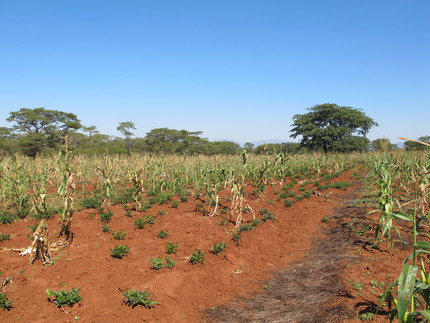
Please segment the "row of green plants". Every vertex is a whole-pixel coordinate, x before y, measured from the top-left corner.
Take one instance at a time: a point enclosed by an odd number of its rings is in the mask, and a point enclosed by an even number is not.
[[[405,244],[401,235],[401,229],[409,228],[404,223],[410,223],[411,233],[413,240],[411,247],[411,253],[406,257],[401,266],[399,277],[388,286],[385,292],[380,298],[380,307],[386,300],[392,300],[394,308],[389,315],[392,320],[396,319],[400,322],[415,322],[419,320],[430,320],[430,273],[429,266],[430,244],[429,240],[430,216],[429,204],[430,198],[430,155],[425,152],[420,153],[387,153],[371,156],[368,161],[371,168],[371,177],[374,181],[375,193],[379,217],[377,223],[375,233],[375,247],[377,247],[385,240],[392,249],[396,241]]]

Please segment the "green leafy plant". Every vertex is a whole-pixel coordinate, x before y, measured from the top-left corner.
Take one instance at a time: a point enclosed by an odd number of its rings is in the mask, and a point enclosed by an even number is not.
[[[125,238],[126,234],[123,230],[119,230],[118,232],[112,232],[112,234],[115,240],[123,240]]]
[[[210,248],[211,252],[217,255],[219,254],[226,249],[226,245],[225,242],[219,242],[221,243],[216,243]]]
[[[168,242],[166,246],[166,253],[171,254],[176,254],[176,253],[178,249],[178,243],[174,243],[174,244],[170,242]]]
[[[175,200],[171,202],[171,206],[174,208],[178,208],[179,204],[179,201]]]
[[[106,224],[102,226],[102,231],[106,233],[106,232],[110,232],[110,228],[109,225]]]
[[[255,228],[255,227],[261,223],[261,221],[257,219],[255,219],[251,221],[251,226]]]
[[[275,221],[275,217],[273,216],[272,212],[268,211],[270,210],[265,209],[261,209],[259,212],[261,216],[262,214],[262,221],[265,222],[268,220],[270,220]]]
[[[172,258],[171,260],[169,256],[166,256],[164,259],[164,266],[168,268],[171,268],[175,266],[176,265],[176,261],[173,261]]]
[[[241,235],[240,233],[232,232],[232,239],[236,244],[238,246],[240,245],[241,239]]]
[[[254,229],[255,228],[251,225],[247,224],[245,224],[241,225],[237,230],[237,233],[240,234],[245,231],[253,231]]]
[[[10,233],[4,234],[5,233],[0,233],[0,242],[2,242],[6,240],[9,240],[10,238]]]
[[[287,199],[284,200],[284,204],[286,207],[290,207],[294,204],[291,200],[287,198]]]
[[[205,262],[205,253],[202,253],[199,249],[195,249],[197,250],[190,256],[190,263],[194,264],[201,263]]]
[[[7,309],[8,311],[11,307],[13,303],[10,299],[9,301],[6,293],[1,293],[0,291],[0,308]]]
[[[142,229],[146,226],[147,222],[143,219],[141,218],[137,218],[139,219],[135,219],[134,224],[138,229]]]
[[[155,307],[153,306],[157,304],[157,301],[152,301],[151,296],[153,295],[146,291],[141,291],[135,290],[137,289],[131,290],[127,289],[123,294],[126,298],[124,302],[127,305],[132,307],[133,308],[139,305],[148,308]]]
[[[163,262],[161,258],[154,258],[150,260],[151,265],[151,269],[158,270],[162,269],[163,267]]]
[[[101,202],[98,198],[94,197],[86,197],[81,200],[80,205],[86,209],[97,209],[101,206]]]
[[[65,306],[73,307],[74,304],[79,303],[82,299],[82,298],[79,294],[80,289],[72,288],[72,290],[56,291],[51,291],[48,289],[46,290],[47,294],[48,301],[52,302],[60,308],[60,307]]]
[[[330,217],[326,216],[325,216],[321,218],[321,222],[326,223],[328,223],[330,221]]]
[[[100,215],[100,218],[101,222],[105,223],[109,223],[110,222],[113,215],[113,212],[110,210],[105,210],[107,211],[103,211]]]
[[[123,257],[130,253],[130,247],[126,245],[117,245],[110,249],[112,253],[112,257],[120,259],[125,258]]]
[[[157,235],[158,238],[164,239],[168,236],[168,232],[169,230],[166,231],[162,230],[158,232]]]

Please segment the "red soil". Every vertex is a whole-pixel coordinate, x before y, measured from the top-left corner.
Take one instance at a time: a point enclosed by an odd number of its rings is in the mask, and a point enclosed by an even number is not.
[[[338,189],[325,190],[324,194],[334,192],[328,197],[316,196],[297,202],[291,207],[285,207],[282,201],[278,201],[273,188],[269,185],[263,199],[247,198],[253,210],[268,209],[274,214],[276,221],[261,222],[253,232],[243,232],[240,247],[231,240],[232,222],[225,226],[220,226],[221,216],[210,218],[195,211],[197,202],[193,197],[186,203],[180,203],[178,209],[172,208],[169,204],[157,205],[143,213],[133,212],[133,218],[126,217],[124,207],[112,206],[114,215],[109,225],[113,232],[123,230],[126,234],[125,240],[114,240],[112,234],[102,232],[102,225],[96,210],[82,210],[74,214],[73,225],[74,240],[70,246],[61,252],[54,254],[56,261],[54,265],[44,266],[37,261],[32,265],[28,264],[29,258],[12,251],[0,252],[0,269],[2,277],[13,276],[13,282],[7,285],[4,291],[14,305],[9,311],[0,309],[0,321],[70,322],[78,318],[86,322],[124,322],[129,321],[200,322],[204,320],[203,311],[230,302],[238,296],[248,296],[263,290],[263,280],[267,279],[277,271],[304,258],[325,225],[320,218],[330,216],[346,192]],[[369,269],[369,261],[351,265],[345,275],[345,281],[351,277],[357,281],[364,277],[362,272],[370,272],[367,278],[369,285],[371,278],[381,281],[386,271],[397,272],[399,265],[388,258],[395,252],[386,253],[372,250],[377,268]],[[21,248],[31,246],[27,237],[32,231],[28,228],[39,221],[28,219],[0,225],[0,233],[11,233],[11,239],[0,243],[1,248]],[[80,289],[81,303],[63,311],[47,300],[46,290],[69,290],[74,287]],[[123,292],[129,289],[145,290],[146,286],[158,304],[150,309],[138,306],[134,308],[125,305]],[[150,258],[166,256],[166,244],[168,240],[179,245],[178,253],[170,257],[177,262],[175,267],[158,270],[151,269]],[[110,248],[118,244],[130,245],[130,253],[123,259],[112,259]],[[135,228],[134,220],[144,214],[149,214],[156,217],[155,224],[146,226],[142,231]],[[189,257],[197,248],[204,252],[206,260],[203,264],[190,264]],[[227,249],[218,256],[208,252],[211,245],[225,240]],[[59,227],[57,219],[47,220],[52,240],[57,240]],[[169,230],[167,239],[157,238],[159,230]],[[349,171],[334,181],[351,181]],[[226,200],[227,192],[222,192],[220,201],[225,205],[230,205]],[[354,307],[354,301],[343,298],[339,302],[347,301]],[[157,215],[160,210],[168,211],[168,215]],[[248,214],[247,221],[253,217]],[[270,205],[265,201],[274,201]]]

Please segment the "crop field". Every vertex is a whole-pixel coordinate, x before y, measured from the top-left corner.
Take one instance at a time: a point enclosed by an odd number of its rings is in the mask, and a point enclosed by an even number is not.
[[[39,156],[35,159],[17,155],[0,157],[0,320],[5,322],[20,321],[61,322],[141,321],[192,322],[228,321],[281,321],[285,322],[389,320],[397,317],[406,322],[430,317],[429,263],[430,245],[429,234],[430,154],[425,152],[290,155],[284,154],[217,156],[192,156],[139,154],[96,156],[75,155],[66,147],[56,156]]]

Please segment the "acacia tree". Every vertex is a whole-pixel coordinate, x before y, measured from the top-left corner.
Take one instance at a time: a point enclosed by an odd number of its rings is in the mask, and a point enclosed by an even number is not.
[[[345,107],[327,103],[326,104],[318,105],[308,109],[311,112],[304,114],[294,114],[292,128],[292,137],[302,136],[300,146],[312,149],[321,149],[326,153],[330,151],[343,152],[354,151],[358,150],[363,151],[368,149],[369,140],[365,136],[372,127],[378,125],[374,120],[367,116],[359,109],[355,109],[351,107]]]
[[[404,143],[404,145],[405,149],[409,151],[410,150],[430,150],[430,147],[420,143],[416,141],[409,140]],[[423,142],[429,144],[430,142],[430,136],[423,136],[419,138],[418,137],[418,141]]]
[[[18,111],[10,112],[10,116],[5,120],[16,123],[12,128],[13,133],[18,134],[18,141],[21,148],[25,154],[35,157],[39,153],[49,148],[55,147],[61,142],[61,138],[68,134],[81,128],[80,121],[75,114],[54,110],[50,110],[40,107],[41,108],[29,109],[23,108]]]
[[[117,130],[123,134],[125,138],[128,148],[128,149],[131,153],[131,146],[130,137],[134,135],[130,130],[132,129],[135,130],[135,124],[131,121],[127,121],[123,122],[120,122],[118,128],[117,126]]]

